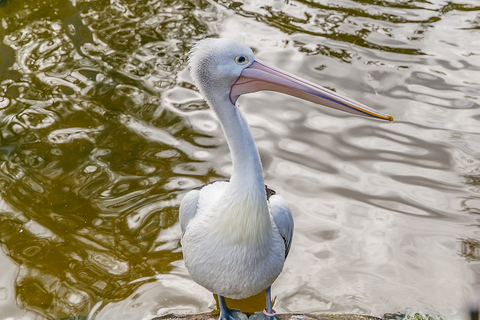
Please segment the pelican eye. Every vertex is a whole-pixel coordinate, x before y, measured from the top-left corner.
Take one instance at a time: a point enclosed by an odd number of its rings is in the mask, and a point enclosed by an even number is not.
[[[249,59],[245,56],[244,55],[240,55],[235,58],[235,62],[240,65],[244,65],[244,64],[248,63]]]

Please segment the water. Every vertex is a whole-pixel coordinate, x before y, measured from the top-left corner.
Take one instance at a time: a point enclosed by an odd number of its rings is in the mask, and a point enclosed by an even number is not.
[[[89,314],[98,319],[144,319],[161,314],[210,312],[217,307],[213,296],[190,279],[181,259],[180,232],[177,220],[179,200],[189,188],[228,176],[232,167],[222,130],[190,80],[186,68],[187,53],[195,41],[209,36],[237,38],[253,48],[259,59],[334,90],[394,116],[395,123],[385,123],[346,115],[279,94],[264,92],[243,97],[238,101],[255,135],[265,169],[266,183],[290,202],[296,223],[293,245],[283,272],[272,288],[277,312],[349,312],[376,315],[398,311],[438,313],[446,318],[460,316],[468,300],[478,292],[480,251],[478,228],[480,209],[480,8],[476,0],[454,1],[237,1],[63,1],[2,1],[0,8],[0,110],[1,114],[0,157],[0,262],[0,319],[46,319]],[[235,304],[247,313],[263,309],[263,294]]]

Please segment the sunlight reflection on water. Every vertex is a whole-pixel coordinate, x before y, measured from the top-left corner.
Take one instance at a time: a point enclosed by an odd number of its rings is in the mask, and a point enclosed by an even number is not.
[[[196,40],[209,36],[235,37],[253,48],[258,58],[395,116],[395,123],[382,123],[341,114],[289,97],[263,92],[240,98],[239,104],[254,132],[265,170],[266,183],[290,202],[296,222],[293,245],[283,273],[273,286],[277,312],[350,312],[376,315],[407,310],[434,311],[448,318],[459,314],[469,296],[479,289],[479,242],[478,238],[480,139],[479,83],[480,59],[480,9],[473,0],[468,3],[420,2],[413,3],[357,1],[291,1],[241,2],[171,1],[59,2],[51,0],[20,5],[12,0],[0,5],[1,34],[0,89],[1,134],[0,157],[0,241],[3,250],[0,260],[5,271],[0,275],[0,307],[6,318],[33,319],[95,314],[97,319],[144,319],[159,314],[208,312],[216,308],[213,296],[190,279],[181,258],[178,204],[184,193],[195,186],[227,177],[231,170],[230,156],[220,126],[193,85],[185,68],[186,54]],[[263,296],[237,304],[243,311],[252,312],[263,308]]]

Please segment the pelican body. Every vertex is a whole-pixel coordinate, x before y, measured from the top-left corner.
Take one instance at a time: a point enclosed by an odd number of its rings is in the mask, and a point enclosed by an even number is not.
[[[270,287],[281,272],[291,244],[294,224],[291,211],[286,201],[265,186],[261,162],[252,134],[246,121],[236,104],[238,97],[243,94],[263,90],[277,91],[350,113],[386,120],[393,120],[391,116],[382,113],[326,89],[255,60],[253,53],[250,48],[234,40],[226,39],[206,39],[198,42],[189,54],[189,65],[191,76],[210,107],[218,117],[232,155],[233,171],[230,180],[215,182],[187,193],[180,204],[179,216],[182,233],[182,245],[185,263],[191,277],[198,283],[219,297],[220,320],[246,319],[242,313],[227,308],[224,297],[236,299],[245,298],[266,290],[267,296],[266,310],[253,316],[273,318],[275,314],[271,305]]]

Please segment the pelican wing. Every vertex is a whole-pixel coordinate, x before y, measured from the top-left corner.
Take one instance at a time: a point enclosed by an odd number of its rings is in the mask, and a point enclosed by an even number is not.
[[[182,237],[185,232],[188,224],[190,220],[194,217],[197,211],[197,206],[199,198],[200,190],[193,190],[188,192],[182,200],[179,209],[179,220],[182,232]]]
[[[273,217],[273,219],[281,235],[285,242],[285,259],[289,252],[291,245],[293,235],[294,223],[291,211],[286,201],[282,197],[278,195],[273,194],[269,196],[270,211]]]

